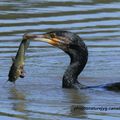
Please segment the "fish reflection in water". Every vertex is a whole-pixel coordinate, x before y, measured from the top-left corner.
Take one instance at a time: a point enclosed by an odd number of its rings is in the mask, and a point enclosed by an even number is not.
[[[11,95],[9,99],[16,100],[18,100],[18,102],[13,103],[13,109],[16,111],[24,112],[25,110],[25,95],[21,92],[19,91],[14,87],[10,89],[10,93]]]
[[[0,118],[4,120],[4,117],[11,120],[11,119],[15,120],[14,119],[18,120],[16,119],[20,120],[18,119],[27,119],[27,115],[25,114],[26,104],[26,100],[25,100],[26,98],[24,94],[22,94],[24,93],[18,90],[14,87],[10,87],[12,88],[8,88],[9,95],[8,99],[10,100],[8,101],[7,102],[6,99],[3,100],[6,101],[6,104],[4,104],[2,105],[1,103],[1,106],[6,106],[7,108],[8,109],[4,109],[5,108],[3,107],[3,109],[1,109],[3,111],[0,111],[0,116],[1,114]],[[4,116],[3,118],[1,117]]]

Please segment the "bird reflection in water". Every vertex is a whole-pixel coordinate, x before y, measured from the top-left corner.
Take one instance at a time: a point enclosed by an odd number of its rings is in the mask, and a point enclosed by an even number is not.
[[[88,102],[88,98],[89,100],[88,96],[84,96],[86,95],[81,91],[74,89],[72,89],[66,93],[68,94],[66,95],[68,99],[70,104],[69,109],[69,116],[76,117],[78,117],[82,119],[85,118],[83,119],[87,118],[87,114],[84,108],[83,110],[82,107],[83,109]]]

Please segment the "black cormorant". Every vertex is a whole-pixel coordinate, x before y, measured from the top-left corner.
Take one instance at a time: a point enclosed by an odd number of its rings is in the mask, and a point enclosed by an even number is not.
[[[71,59],[70,64],[65,72],[63,76],[62,87],[65,88],[71,88],[75,86],[77,84],[81,85],[80,84],[77,79],[78,75],[81,73],[85,66],[87,62],[88,58],[88,51],[86,46],[82,39],[76,34],[71,32],[65,31],[54,31],[50,32],[47,32],[49,33],[39,35],[31,34],[25,34],[23,38],[24,39],[28,39],[41,41],[46,42],[57,47],[61,49],[70,56]]]
[[[62,87],[65,88],[72,88],[78,86],[80,87],[78,88],[97,88],[99,87],[104,88],[110,90],[116,91],[120,91],[120,82],[113,83],[104,85],[94,86],[85,86],[80,84],[77,79],[79,74],[82,72],[87,62],[88,58],[88,51],[86,46],[82,39],[76,34],[71,32],[65,31],[53,31],[43,34],[24,34],[23,39],[25,40],[29,40],[41,41],[46,42],[57,47],[61,49],[70,56],[71,59],[70,64],[66,70],[63,76]]]

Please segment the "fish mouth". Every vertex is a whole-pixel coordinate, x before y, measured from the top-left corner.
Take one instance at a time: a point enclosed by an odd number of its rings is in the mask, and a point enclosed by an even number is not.
[[[22,71],[19,77],[22,78],[26,77],[25,76],[25,73],[23,72]]]
[[[14,70],[13,68],[9,73],[8,77],[8,81],[12,82],[16,81],[20,76],[20,78],[24,78],[25,76],[25,72],[23,68],[23,67],[18,68],[20,69],[16,68],[16,70],[14,66]]]
[[[63,41],[54,35],[46,34],[30,34],[26,33],[28,34],[24,34],[23,39],[26,40],[30,40],[28,39],[35,41],[39,41],[48,43],[55,46],[59,46],[59,45],[64,43],[64,41]]]

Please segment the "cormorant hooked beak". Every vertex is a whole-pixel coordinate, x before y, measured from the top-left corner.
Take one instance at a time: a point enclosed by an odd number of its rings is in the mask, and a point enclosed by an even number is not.
[[[58,47],[61,46],[62,43],[62,45],[65,44],[65,41],[60,39],[60,38],[57,37],[54,33],[50,34],[46,33],[47,34],[24,34],[23,39],[25,40],[29,40],[30,39],[34,41],[38,41],[45,42]]]

